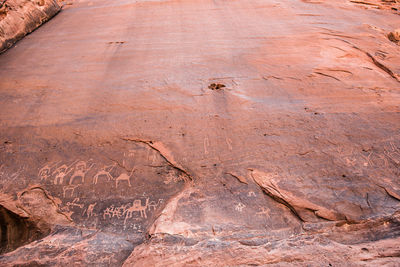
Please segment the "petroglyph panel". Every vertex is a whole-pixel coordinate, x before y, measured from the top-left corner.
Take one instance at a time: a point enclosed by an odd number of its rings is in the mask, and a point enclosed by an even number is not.
[[[7,161],[0,165],[0,175],[8,179],[2,179],[2,187],[5,192],[10,185],[6,183],[20,175],[30,177],[29,184],[15,184],[15,186],[23,188],[29,185],[37,185],[44,189],[53,197],[59,200],[59,209],[74,222],[79,225],[94,228],[104,229],[109,231],[118,232],[126,230],[133,232],[142,233],[157,213],[162,209],[169,198],[181,190],[185,183],[189,178],[186,173],[168,162],[161,153],[145,143],[134,142],[122,147],[108,147],[101,149],[89,149],[79,152],[72,150],[46,155],[46,161],[40,164],[35,163],[39,168],[35,169],[21,166],[17,171],[7,170]],[[33,165],[28,161],[26,165]]]

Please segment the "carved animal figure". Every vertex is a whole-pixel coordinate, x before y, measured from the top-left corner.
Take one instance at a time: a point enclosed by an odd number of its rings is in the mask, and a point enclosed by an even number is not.
[[[70,197],[72,197],[74,193],[75,188],[79,186],[77,185],[66,185],[68,186],[64,186],[63,189],[63,197],[66,197],[67,196],[67,192],[70,192]]]
[[[136,169],[133,168],[129,176],[125,172],[119,175],[115,180],[115,186],[117,189],[118,183],[118,181],[127,181],[130,188],[131,186],[130,179],[133,173]]]
[[[136,152],[134,151],[136,150],[129,150],[127,154],[127,157],[129,157],[133,158],[134,157]]]
[[[54,174],[56,174],[56,176],[54,180],[54,184],[63,184],[64,177],[66,176],[72,171],[71,166],[74,165],[76,161],[69,166],[68,166],[64,164],[57,168],[53,173]]]
[[[51,176],[51,169],[59,163],[60,162],[57,162],[51,165],[46,165],[42,168],[40,169],[38,173],[38,177],[39,177],[41,181],[45,181],[46,182]]]
[[[149,198],[147,198],[144,206],[142,205],[142,201],[139,199],[134,201],[131,207],[125,210],[124,213],[125,217],[125,221],[124,224],[125,224],[128,218],[132,218],[133,211],[134,212],[140,212],[140,216],[146,218],[147,218],[146,210],[148,207],[149,202]]]
[[[63,184],[64,177],[70,172],[73,170],[69,170],[68,172],[68,168],[65,164],[61,166],[55,171],[56,175],[54,180],[54,184]]]
[[[110,166],[105,166],[94,176],[93,180],[93,184],[97,184],[99,176],[105,176],[109,182],[110,181],[113,179],[113,176],[110,174],[111,170],[116,166],[114,165]],[[107,170],[108,169],[110,170]]]
[[[151,208],[153,208],[153,211],[156,210],[157,206],[163,203],[164,201],[163,199],[159,199],[158,202],[152,201],[148,204],[148,208],[150,212]]]
[[[41,169],[40,170],[38,176],[39,176],[41,181],[47,181],[47,180],[50,176],[51,169],[50,168],[47,164],[46,166],[45,166]]]
[[[93,164],[88,168],[87,169],[87,165],[85,161],[80,161],[76,164],[75,169],[70,179],[69,184],[72,185],[75,179],[81,178],[81,183],[83,184],[84,182],[86,173],[92,168],[94,164]]]

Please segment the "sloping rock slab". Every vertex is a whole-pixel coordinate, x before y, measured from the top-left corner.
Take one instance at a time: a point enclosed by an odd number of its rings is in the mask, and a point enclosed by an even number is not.
[[[77,266],[115,266],[128,257],[134,246],[123,237],[111,234],[99,232],[92,230],[83,230],[75,228],[63,227],[58,227],[52,234],[40,240],[33,242],[10,253],[0,256],[0,266],[66,266],[73,262]]]

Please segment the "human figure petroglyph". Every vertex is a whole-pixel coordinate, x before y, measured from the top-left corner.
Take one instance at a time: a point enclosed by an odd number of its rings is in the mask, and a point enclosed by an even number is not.
[[[66,204],[69,208],[70,206],[77,207],[78,207],[82,209],[84,206],[84,204],[80,204],[77,202],[81,199],[78,198],[76,198],[71,202],[67,202]]]
[[[123,215],[124,210],[125,212],[125,207],[123,206],[119,206],[121,207],[116,207],[111,211],[112,217],[113,219],[113,217],[117,217],[119,220]]]
[[[105,166],[99,171],[97,173],[94,177],[93,180],[93,184],[97,184],[99,176],[105,176],[109,182],[110,181],[113,180],[113,176],[110,173],[115,166],[115,164],[112,165],[106,166]]]
[[[243,203],[239,203],[235,206],[235,210],[239,211],[240,212],[244,211],[242,210],[246,207]]]
[[[133,211],[134,212],[140,212],[140,216],[146,218],[147,218],[146,210],[148,207],[149,202],[149,198],[146,198],[146,201],[144,206],[143,207],[142,202],[140,199],[134,200],[134,201],[131,207],[127,208],[124,212],[125,217],[124,224],[126,224],[127,219],[132,218]]]
[[[63,184],[64,178],[74,169],[70,168],[75,164],[76,161],[69,166],[68,166],[65,164],[62,165],[56,169],[53,173],[53,175],[56,174],[54,181],[54,184],[59,184],[59,185]]]
[[[150,211],[152,207],[154,212],[155,209],[156,211],[156,208],[164,202],[164,199],[159,199],[157,202],[153,201],[151,201],[148,205],[148,210]]]
[[[357,161],[356,159],[352,159],[347,157],[345,158],[346,162],[346,166],[350,167],[354,167],[356,165]]]
[[[74,194],[75,190],[78,186],[79,185],[66,185],[68,186],[64,186],[63,189],[63,197],[65,198],[67,196],[67,192],[70,192],[70,196],[71,198]]]
[[[131,173],[129,175],[125,172],[121,173],[115,180],[115,187],[117,188],[119,180],[120,181],[127,181],[130,188],[131,186],[130,179],[133,173],[136,169],[134,167],[131,171]]]
[[[96,203],[91,203],[93,204],[89,204],[88,208],[82,213],[83,216],[86,212],[87,218],[91,217],[95,215],[94,211],[94,207],[98,204]]]
[[[74,171],[70,179],[69,184],[72,185],[75,179],[81,178],[81,183],[83,184],[85,180],[85,176],[94,165],[95,164],[91,164],[91,166],[87,167],[87,165],[85,161],[79,161],[75,166],[75,167]]]
[[[114,209],[114,205],[110,205],[112,206],[106,208],[103,212],[103,219],[107,218],[106,217],[107,215],[110,219],[112,217],[112,213]]]
[[[256,197],[256,195],[254,191],[249,191],[247,195],[249,197]]]
[[[264,215],[268,217],[270,212],[269,210],[264,208],[265,207],[260,207],[260,211],[255,214],[260,215]]]
[[[105,217],[112,218],[117,217],[119,220],[124,214],[124,212],[126,208],[123,204],[123,206],[115,207],[114,205],[110,205],[112,206],[106,208],[103,212],[103,219],[107,218]]]

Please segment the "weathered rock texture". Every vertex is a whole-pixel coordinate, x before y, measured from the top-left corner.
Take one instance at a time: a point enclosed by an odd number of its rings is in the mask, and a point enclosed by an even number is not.
[[[0,0],[0,53],[4,51],[13,45],[17,41],[34,30],[52,17],[60,11],[60,7],[57,0]]]
[[[249,266],[265,265],[288,266],[400,266],[400,47],[393,39],[400,24],[399,3],[395,1],[323,1],[275,0],[95,1],[74,1],[60,14],[0,56],[0,190],[1,248],[0,265],[97,266]]]

